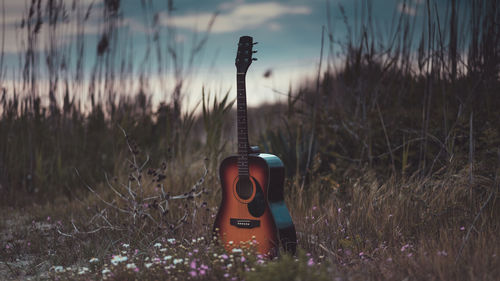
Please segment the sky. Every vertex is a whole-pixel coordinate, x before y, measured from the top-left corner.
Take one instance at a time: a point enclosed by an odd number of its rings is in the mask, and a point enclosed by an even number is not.
[[[235,97],[235,70],[234,61],[239,37],[245,35],[254,37],[257,61],[253,62],[247,73],[247,103],[252,106],[286,99],[289,87],[298,88],[306,78],[313,79],[318,71],[323,25],[339,40],[345,37],[347,31],[339,9],[342,5],[352,25],[360,15],[360,4],[364,1],[342,0],[319,0],[298,1],[294,0],[257,1],[253,0],[185,0],[179,1],[121,0],[119,12],[120,18],[118,42],[114,47],[121,54],[131,56],[135,67],[129,78],[137,81],[140,72],[147,76],[151,84],[159,83],[160,78],[156,70],[159,60],[153,48],[149,57],[145,59],[148,47],[148,41],[152,38],[154,22],[161,35],[171,34],[170,41],[175,41],[175,48],[184,54],[182,72],[188,81],[186,88],[186,107],[193,107],[201,98],[201,88],[205,87],[206,91],[220,95],[228,91]],[[2,87],[8,87],[9,79],[14,80],[20,68],[19,59],[26,37],[20,28],[22,20],[26,15],[31,1],[15,0],[0,0],[5,12],[0,23],[5,29],[3,44],[4,56]],[[93,5],[84,29],[86,80],[90,77],[96,56],[96,45],[103,31],[103,18],[104,2],[100,0],[81,0],[74,3],[84,13]],[[393,17],[403,14],[412,17],[418,16],[418,11],[424,7],[424,0],[407,0],[405,5],[400,0],[372,0],[373,17],[379,29],[390,30]],[[76,29],[76,12],[72,10],[73,0],[57,0],[63,2],[69,10],[65,24],[59,29],[57,44],[60,48],[68,50],[69,54],[75,55]],[[45,23],[41,28],[38,51],[42,54],[48,49],[48,28]],[[188,66],[188,53],[205,35],[207,40],[193,61],[193,65]],[[153,86],[154,100],[159,101],[165,99],[162,88]],[[172,63],[166,63],[170,69],[162,74],[170,79],[173,74]],[[168,54],[166,40],[161,47],[164,61]],[[206,28],[215,17],[209,32]],[[330,14],[330,26],[327,20],[327,10]],[[77,59],[70,59],[70,65],[74,65]],[[46,72],[42,66],[41,77]],[[272,74],[264,77],[265,72]],[[42,0],[43,7],[47,0]],[[327,57],[326,50],[323,58]]]

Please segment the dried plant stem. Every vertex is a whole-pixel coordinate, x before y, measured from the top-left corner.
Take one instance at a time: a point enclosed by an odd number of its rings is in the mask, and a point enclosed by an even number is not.
[[[473,129],[473,112],[470,113],[469,126],[469,178],[472,188],[473,177],[473,173],[474,153],[474,148]]]
[[[105,175],[106,182],[109,188],[122,199],[125,201],[128,201],[128,199],[114,188],[109,181],[109,179],[107,173],[104,173]]]
[[[130,213],[129,211],[122,209],[105,200],[89,185],[84,181],[85,186],[100,200],[107,205],[121,212],[126,213]],[[75,171],[78,176],[79,177],[83,180],[77,168],[75,168]]]
[[[319,91],[320,89],[321,73],[323,56],[324,40],[325,26],[322,26],[321,40],[320,57],[319,61],[317,77],[316,86],[316,90],[314,94],[314,102],[312,108],[312,127],[309,141],[308,148],[307,160],[305,168],[305,172],[302,178],[301,190],[303,189],[307,175],[309,172],[309,168],[312,156],[313,151],[313,147],[315,139],[316,123]]]
[[[141,175],[143,170],[146,166],[150,159],[149,157],[140,165],[138,165],[136,155],[138,151],[135,144],[132,144],[129,137],[124,129],[119,126],[125,136],[129,153],[132,157],[132,160],[127,160],[134,169],[133,173],[129,176],[128,184],[119,184],[124,191],[122,191],[111,183],[106,172],[105,174],[106,184],[118,198],[119,200],[126,204],[126,208],[119,207],[118,203],[114,200],[110,202],[106,200],[87,183],[85,185],[98,199],[113,210],[117,210],[125,214],[129,219],[133,229],[118,227],[111,223],[107,216],[108,209],[104,209],[95,214],[89,221],[88,225],[96,225],[95,229],[88,231],[81,231],[75,224],[73,220],[71,222],[73,229],[72,233],[65,233],[58,228],[57,232],[64,236],[72,237],[76,234],[91,234],[103,230],[126,231],[138,233],[142,236],[147,223],[146,221],[142,222],[137,228],[138,218],[147,219],[153,223],[154,227],[160,229],[163,227],[163,222],[156,219],[150,212],[153,208],[149,208],[149,201],[155,200],[154,204],[161,211],[160,216],[164,216],[169,209],[169,200],[191,199],[201,196],[206,190],[201,187],[208,173],[207,160],[204,164],[204,172],[187,193],[172,196],[164,191],[164,184],[159,184],[161,194],[154,196],[150,196],[144,199],[143,192],[144,188],[143,183],[144,179]],[[186,211],[183,216],[174,223],[170,225],[170,230],[174,231],[186,222],[187,217],[189,213]],[[149,170],[147,174],[154,174],[158,181],[166,176],[162,174],[158,174],[155,170]],[[104,225],[100,225],[97,221],[97,219],[104,221]],[[79,171],[75,169],[78,176],[81,178]],[[139,188],[140,196],[136,195]],[[193,220],[196,213],[195,209],[193,215]],[[129,197],[123,192],[128,192]],[[150,183],[155,182],[155,178]]]
[[[395,163],[389,138],[384,121],[379,107],[378,103],[376,103],[376,106],[380,121],[381,122],[385,137],[386,143],[388,148],[389,154],[391,158],[391,168],[394,176],[395,175],[396,175]]]
[[[496,192],[492,191],[485,202],[483,204],[473,220],[469,228],[461,246],[458,253],[456,258],[455,263],[457,263],[461,256],[463,250],[470,237],[471,231],[476,228],[475,227],[474,225],[481,215],[483,211],[492,198],[495,193]]]

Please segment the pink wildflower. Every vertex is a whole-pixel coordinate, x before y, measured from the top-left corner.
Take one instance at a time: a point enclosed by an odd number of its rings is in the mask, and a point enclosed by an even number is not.
[[[309,266],[313,266],[314,264],[314,262],[312,258],[311,257],[308,261],[307,265]]]
[[[189,274],[193,277],[197,276],[197,272],[195,271],[190,271]]]
[[[464,225],[463,227],[462,225],[460,228],[461,231],[464,231],[465,229]]]
[[[244,256],[241,257],[241,262],[245,262],[245,260],[246,260]]]
[[[193,260],[190,264],[190,268],[195,269],[196,269],[196,261]]]
[[[50,221],[51,219],[51,217],[49,215],[47,218],[47,221]]]
[[[222,254],[220,257],[224,259],[228,259],[228,256],[226,254]]]

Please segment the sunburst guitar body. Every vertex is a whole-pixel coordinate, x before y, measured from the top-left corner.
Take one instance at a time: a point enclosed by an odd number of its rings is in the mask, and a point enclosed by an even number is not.
[[[283,190],[285,170],[282,161],[275,155],[260,152],[255,148],[251,148],[248,143],[247,113],[245,79],[246,72],[252,60],[252,46],[254,45],[252,37],[244,36],[240,38],[236,60],[237,76],[237,118],[238,140],[238,155],[228,157],[221,163],[219,171],[222,188],[222,200],[214,224],[214,232],[229,252],[236,248],[254,248],[259,253],[269,257],[273,257],[279,254],[280,243],[287,253],[294,254],[296,249],[296,235],[293,222],[284,201]]]

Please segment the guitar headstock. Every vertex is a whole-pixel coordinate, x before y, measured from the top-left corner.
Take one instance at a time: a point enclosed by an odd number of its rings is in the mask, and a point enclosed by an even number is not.
[[[237,69],[237,73],[246,73],[249,67],[253,60],[257,60],[256,58],[252,58],[252,54],[257,52],[252,50],[253,46],[254,45],[258,43],[253,43],[253,38],[249,36],[241,36],[239,40],[238,47],[237,55],[235,60],[235,64]]]

